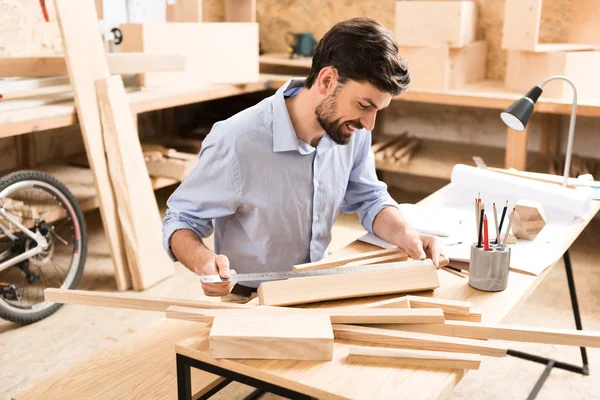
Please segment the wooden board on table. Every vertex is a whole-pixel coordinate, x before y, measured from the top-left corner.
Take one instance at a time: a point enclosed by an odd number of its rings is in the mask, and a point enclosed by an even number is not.
[[[143,296],[145,297],[133,296],[128,294],[65,289],[49,288],[44,290],[44,296],[46,301],[67,304],[75,304],[91,306],[95,306],[148,311],[166,311],[170,306],[191,307],[204,309],[217,308],[246,309],[256,307],[251,305],[216,301],[210,301],[190,299],[166,298]]]
[[[247,359],[328,360],[332,359],[334,338],[330,320],[326,315],[303,313],[292,315],[279,314],[276,318],[269,314],[221,315],[215,317],[209,334],[210,353],[213,358]]]
[[[153,189],[146,167],[137,130],[132,117],[121,76],[117,75],[96,81],[96,85],[110,175],[118,202],[118,211],[121,223],[128,262],[134,289],[139,290],[147,289],[174,273],[174,266],[162,247],[162,221]]]
[[[418,324],[426,323],[437,324],[442,323],[446,320],[441,309],[425,309],[419,310],[396,308],[388,308],[370,309],[361,307],[301,309],[295,308],[263,306],[232,310],[205,309],[175,306],[167,307],[167,318],[180,319],[199,322],[212,323],[218,316],[238,316],[242,317],[267,314],[276,318],[280,316],[297,315],[325,315],[329,317],[332,323],[345,324],[385,324],[396,323],[409,324],[413,323]]]
[[[342,274],[295,278],[281,281],[263,282],[258,286],[258,296],[260,305],[292,305],[347,298],[411,292],[430,290],[440,286],[434,263],[430,259],[428,264],[423,263],[418,266],[407,266],[393,269],[346,273]]]
[[[407,296],[402,296],[402,297],[383,300],[365,304],[364,306],[368,308],[410,308],[410,303]]]
[[[477,323],[462,321],[447,321],[443,324],[419,324],[407,325],[403,324],[391,325],[379,325],[377,326],[386,329],[396,329],[405,331],[427,333],[439,335],[451,336],[478,339],[490,339],[512,341],[527,342],[585,347],[600,347],[600,332],[596,331],[585,331],[561,329],[538,328],[508,325],[500,325]]]
[[[126,53],[106,54],[106,57],[110,74],[135,74],[147,72],[168,71],[181,71],[185,70],[185,59],[182,55],[172,54],[162,54]],[[0,57],[0,77],[38,77],[68,74],[65,57],[61,56],[44,56],[42,57]]]
[[[411,308],[441,308],[446,313],[466,315],[470,313],[471,304],[470,302],[446,299],[435,298],[429,297],[408,295],[407,297]]]
[[[165,320],[154,326],[126,336],[110,347],[103,349],[55,375],[38,383],[31,388],[13,396],[13,400],[54,399],[119,399],[146,398],[150,395],[157,399],[177,399],[177,386],[176,361],[173,353],[173,344],[189,336],[205,336],[209,334],[206,326],[183,321]],[[222,382],[224,378],[192,368],[191,376],[194,398],[207,392]]]
[[[401,349],[380,348],[368,347],[354,347],[349,350],[348,362],[359,362],[372,363],[382,365],[393,365],[427,368],[471,369],[479,369],[481,362],[481,357],[474,354],[468,354],[433,351]]]
[[[156,72],[146,73],[141,76],[142,86],[184,85],[235,84],[259,81],[258,44],[258,25],[254,23],[200,23],[171,22],[167,23],[121,24],[124,39],[121,45],[121,52],[142,52],[154,54],[182,54],[186,61],[185,72]]]
[[[104,48],[97,24],[97,17],[93,2],[73,0],[54,0],[56,13],[60,28],[70,81],[73,87],[76,108],[84,142],[97,190],[102,219],[114,266],[114,270],[118,290],[125,290],[131,287],[131,277],[128,269],[125,250],[114,193],[105,156],[105,149],[95,85],[95,80],[108,78],[110,74],[104,52]]]
[[[327,258],[327,259],[315,262],[296,265],[294,265],[292,269],[296,271],[321,269],[332,268],[343,266],[349,263],[372,259],[380,257],[393,255],[406,260],[408,257],[402,250],[396,248],[390,249],[377,250],[360,254],[331,259]]]
[[[333,327],[335,339],[340,339],[353,341],[366,342],[383,345],[388,345],[396,347],[436,351],[447,351],[465,353],[471,353],[497,357],[504,357],[507,353],[507,348],[505,345],[493,343],[485,340],[477,340],[411,332],[389,330],[374,327],[334,324]]]

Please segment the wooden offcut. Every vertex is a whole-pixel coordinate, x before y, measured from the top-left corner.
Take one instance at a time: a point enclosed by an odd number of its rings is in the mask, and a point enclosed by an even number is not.
[[[368,308],[410,308],[410,303],[407,296],[402,296],[402,297],[384,300],[382,300],[372,303],[365,304],[364,306]]]
[[[332,323],[343,324],[388,324],[393,323],[412,324],[420,324],[424,323],[435,324],[443,323],[445,319],[441,309],[426,309],[418,310],[395,308],[387,308],[371,309],[355,307],[341,308],[293,309],[295,308],[262,306],[244,309],[229,310],[207,309],[173,306],[167,309],[166,318],[181,319],[199,322],[212,323],[217,316],[244,316],[261,315],[266,313],[272,315],[276,318],[281,315],[325,315],[329,317]]]
[[[504,357],[507,353],[507,347],[504,345],[493,343],[489,341],[451,337],[437,335],[400,331],[396,331],[371,327],[337,324],[333,324],[334,338],[339,339],[386,345],[402,348],[436,351],[448,351],[462,353],[470,353],[496,357]]]
[[[150,287],[174,273],[174,266],[162,247],[162,221],[158,206],[144,160],[140,142],[127,100],[121,76],[117,75],[96,81],[96,86],[110,175],[118,202],[117,207],[121,225],[128,262],[134,289],[142,290]]]
[[[208,301],[189,299],[168,298],[144,296],[144,297],[128,295],[129,294],[91,291],[50,288],[44,290],[44,297],[46,301],[58,303],[105,307],[123,309],[129,309],[147,311],[166,311],[171,306],[208,309],[213,308],[236,309],[244,309],[253,308],[256,306],[235,303],[216,301]]]
[[[239,84],[259,81],[259,64],[258,25],[254,23],[207,23],[168,22],[164,23],[120,24],[124,38],[120,48],[121,53],[134,52],[141,52],[155,54],[180,54],[185,57],[186,66],[184,72],[152,72],[141,75],[141,86],[181,85],[186,87],[213,84]]]
[[[180,152],[173,149],[169,149],[160,145],[153,145],[143,144],[142,148],[147,169],[150,176],[155,177],[161,177],[174,179],[178,181],[183,181],[191,172],[198,162],[198,156],[195,154]]]
[[[394,247],[394,249],[388,249],[378,250],[342,257],[331,259],[327,259],[315,262],[296,265],[293,266],[293,270],[297,271],[306,270],[314,270],[319,269],[334,268],[346,265],[346,264],[353,263],[364,260],[375,259],[379,257],[394,255],[405,260],[409,257],[403,251]]]
[[[326,315],[311,315],[307,314],[289,315],[278,315],[276,319],[266,313],[258,315],[247,315],[219,316],[214,319],[209,336],[210,355],[214,358],[253,359],[321,360],[332,360],[334,338],[331,323]]]
[[[382,328],[434,334],[439,335],[452,336],[476,339],[490,339],[512,341],[575,346],[580,347],[600,347],[600,332],[596,331],[588,331],[561,329],[538,328],[508,325],[499,325],[469,322],[463,321],[451,321],[447,320],[444,324],[419,324],[407,325],[403,324],[389,325],[381,325]]]
[[[353,347],[349,349],[348,362],[359,362],[386,365],[393,365],[414,367],[429,368],[468,369],[479,369],[481,363],[481,359],[480,355],[470,354],[445,352],[418,350],[369,347]]]
[[[441,308],[446,313],[467,315],[470,311],[471,306],[470,302],[438,298],[408,295],[407,298],[411,308]]]
[[[318,302],[322,301],[349,298],[430,290],[440,286],[436,269],[431,260],[417,262],[406,262],[406,267],[375,271],[354,272],[342,274],[295,278],[281,281],[263,282],[258,288],[259,303],[263,305],[289,305]]]
[[[515,206],[514,213],[514,219],[511,226],[513,232],[516,238],[526,240],[534,240],[541,231],[546,225],[546,219],[544,215],[543,207],[541,203],[527,200],[519,200]]]
[[[463,47],[474,41],[477,35],[477,2],[471,1],[396,1],[396,20],[394,32],[397,43],[401,46],[437,46],[441,45],[453,47]],[[427,24],[422,23],[427,20]]]
[[[55,9],[60,28],[70,81],[72,85],[78,119],[82,131],[82,135],[97,191],[101,215],[114,266],[115,277],[118,290],[126,290],[131,287],[131,277],[128,269],[125,250],[114,193],[105,156],[105,149],[95,85],[95,80],[108,78],[110,74],[101,37],[97,25],[97,17],[93,2],[74,0],[54,0]]]

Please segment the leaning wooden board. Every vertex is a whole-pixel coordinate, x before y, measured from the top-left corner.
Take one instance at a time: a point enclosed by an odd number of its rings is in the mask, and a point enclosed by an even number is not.
[[[174,265],[162,247],[162,220],[143,156],[140,142],[127,100],[121,75],[115,75],[108,78],[96,80],[96,86],[103,130],[110,176],[118,203],[117,205],[130,272],[134,289],[143,290],[151,287],[174,273]]]
[[[258,289],[258,297],[260,305],[268,305],[281,306],[310,303],[337,299],[379,295],[430,290],[439,287],[438,275],[435,267],[431,261],[427,265],[375,271],[356,272],[344,274],[303,277],[279,281],[265,282],[261,283]]]
[[[76,0],[54,0],[56,13],[60,28],[69,76],[73,89],[77,113],[87,154],[97,190],[101,215],[114,265],[114,271],[118,289],[125,290],[131,287],[131,278],[127,263],[116,203],[105,157],[105,149],[94,81],[110,76],[100,33],[98,29],[96,12],[93,2]]]

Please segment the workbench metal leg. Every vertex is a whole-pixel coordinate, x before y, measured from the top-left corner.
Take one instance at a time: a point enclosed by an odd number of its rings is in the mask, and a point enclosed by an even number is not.
[[[507,354],[516,357],[546,365],[546,368],[538,380],[528,397],[528,400],[535,399],[550,374],[552,368],[557,368],[585,375],[589,375],[589,369],[586,347],[580,347],[582,362],[582,366],[579,366],[550,359],[514,350],[508,350]],[[572,268],[569,251],[568,250],[563,254],[568,284],[576,326],[577,330],[582,330],[582,325]]]
[[[192,389],[191,384],[191,372],[190,365],[186,363],[186,357],[179,354],[176,355],[177,381],[178,400],[191,400],[191,393]]]

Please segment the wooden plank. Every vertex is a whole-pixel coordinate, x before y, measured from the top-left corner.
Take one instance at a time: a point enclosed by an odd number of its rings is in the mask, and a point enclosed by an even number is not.
[[[121,45],[121,52],[141,52],[155,54],[182,54],[186,61],[185,72],[152,72],[143,74],[140,79],[143,86],[179,85],[183,86],[234,83],[259,82],[258,43],[258,25],[254,23],[190,23],[171,22],[167,23],[121,24],[124,39]]]
[[[372,265],[384,263],[405,261],[409,258],[406,254],[402,253],[398,253],[394,254],[385,256],[370,258],[363,260],[356,261],[345,264],[344,267],[360,266],[365,265]]]
[[[476,2],[470,1],[447,1],[441,2],[421,1],[417,2],[411,1],[396,1],[395,38],[399,46],[428,46],[447,45],[451,47],[463,47],[475,40],[477,33],[477,9]],[[421,21],[428,21],[428,26],[423,25]]]
[[[131,294],[62,289],[49,288],[44,290],[44,296],[46,301],[67,304],[76,304],[90,306],[94,306],[147,311],[160,311],[165,312],[171,306],[178,306],[190,308],[197,308],[208,309],[212,308],[239,309],[255,308],[255,306],[250,305],[216,301],[209,301],[190,299],[166,298],[144,296],[144,297],[129,295]]]
[[[225,22],[256,22],[257,4],[256,0],[225,0]]]
[[[162,248],[162,220],[145,163],[136,127],[133,121],[121,76],[115,75],[108,78],[96,81],[96,85],[111,180],[118,200],[118,211],[123,232],[126,251],[134,289],[139,290],[147,289],[174,273],[174,265]]]
[[[502,41],[502,48],[507,49],[517,49],[533,51],[539,40],[539,34],[542,5],[542,0],[506,0],[504,11],[504,23]]]
[[[410,292],[429,290],[439,287],[439,282],[436,269],[432,261],[428,260],[424,262],[411,264],[407,262],[406,267],[388,270],[359,272],[336,275],[330,275],[295,278],[282,281],[264,282],[258,287],[258,296],[260,305],[290,305],[308,303],[346,298]],[[416,264],[421,266],[407,266]]]
[[[448,320],[464,321],[473,322],[481,322],[482,320],[482,316],[481,312],[477,311],[470,311],[468,314],[464,315],[465,314],[460,314],[444,313],[445,319]]]
[[[155,54],[133,53],[119,53],[115,54],[106,54],[108,66],[111,74],[135,74],[147,72],[164,71],[181,71],[185,70],[185,59],[182,55],[174,54]],[[41,57],[0,57],[0,77],[40,77],[67,74],[67,69],[65,57],[59,56],[45,56]]]
[[[362,347],[354,347],[349,349],[348,361],[356,363],[372,363],[384,365],[391,365],[406,366],[422,368],[474,369],[479,369],[481,362],[480,356],[472,354],[468,354],[444,352],[417,350]]]
[[[507,128],[507,143],[506,147],[504,168],[514,168],[523,171],[527,169],[527,132],[529,128],[527,125],[524,130],[520,132],[514,130],[510,128]]]
[[[505,345],[493,343],[483,340],[468,339],[436,335],[392,330],[361,326],[334,324],[333,329],[335,338],[339,339],[380,344],[403,348],[407,348],[420,350],[441,351],[446,351],[462,353],[470,353],[496,357],[504,357],[507,353],[507,348]]]
[[[441,308],[446,313],[466,315],[470,313],[471,304],[470,302],[454,300],[409,295],[407,297],[411,308]]]
[[[330,318],[332,323],[343,324],[388,324],[392,323],[413,324],[419,324],[426,323],[437,324],[445,322],[444,315],[441,309],[423,309],[419,310],[396,308],[382,308],[372,309],[355,307],[341,308],[329,308],[303,309],[283,307],[257,306],[245,309],[231,310],[205,309],[173,306],[167,308],[166,313],[167,318],[179,319],[199,322],[212,323],[215,318],[221,316],[249,316],[266,314],[279,316],[296,315],[326,315]]]
[[[551,114],[542,114],[542,128],[540,140],[540,153],[555,156],[559,155],[560,141],[560,135],[561,129],[560,122],[561,118],[559,115]]]
[[[583,331],[564,329],[537,328],[509,325],[501,325],[487,324],[459,321],[446,321],[445,324],[383,325],[379,326],[386,329],[396,329],[409,331],[478,339],[489,339],[550,344],[575,346],[580,347],[600,347],[600,332],[596,331]]]
[[[202,10],[202,4],[203,0],[174,0],[172,4],[167,3],[166,16],[168,22],[202,22],[203,18]]]
[[[84,142],[98,194],[102,219],[112,258],[118,290],[125,290],[131,287],[131,277],[128,270],[123,240],[113,189],[109,176],[95,86],[96,79],[106,78],[110,75],[104,52],[104,47],[98,29],[96,16],[93,2],[73,0],[54,0],[56,13],[60,28],[70,80],[74,90],[75,103]]]
[[[245,315],[220,315],[214,318],[209,337],[210,355],[215,358],[245,359],[324,360],[328,361],[332,359],[334,338],[330,319],[325,315],[307,314],[299,315],[277,315],[277,319],[267,314]]]
[[[295,265],[291,268],[296,271],[322,269],[339,267],[349,263],[383,256],[402,254],[406,254],[401,250],[396,248],[394,249],[387,249],[377,250],[360,254],[343,257],[337,257],[332,259],[326,258],[323,260],[315,262]]]
[[[72,366],[20,393],[13,396],[13,400],[62,399],[139,399],[151,397],[158,399],[177,399],[177,385],[176,362],[174,354],[174,344],[190,336],[209,335],[206,326],[181,321],[167,320],[145,329],[125,335],[114,344],[76,362]],[[222,382],[224,378],[194,368],[191,372],[191,377],[194,397],[204,394]]]

